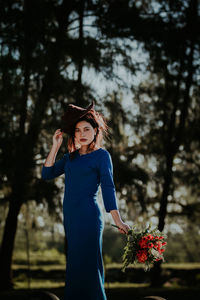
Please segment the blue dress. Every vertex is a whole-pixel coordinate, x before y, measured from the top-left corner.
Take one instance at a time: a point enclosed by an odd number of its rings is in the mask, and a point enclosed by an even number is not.
[[[107,213],[118,208],[115,187],[113,180],[113,169],[112,160],[109,152],[102,147],[87,154],[81,155],[76,149],[75,157],[71,160],[68,152],[51,167],[47,167],[43,166],[42,171],[42,178],[47,180],[65,174],[65,188],[63,205],[64,225],[67,242],[67,264],[66,273],[65,300],[107,300],[104,287],[104,271],[102,253],[102,238],[104,225],[103,216],[97,200],[97,196],[100,184],[101,186],[102,194],[104,206]]]

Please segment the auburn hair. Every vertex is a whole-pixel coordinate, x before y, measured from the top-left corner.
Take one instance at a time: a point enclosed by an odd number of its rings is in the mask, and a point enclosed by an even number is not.
[[[108,137],[108,126],[105,119],[103,115],[93,109],[91,109],[87,114],[77,120],[76,121],[71,129],[68,140],[68,146],[67,144],[68,151],[70,154],[70,159],[73,159],[78,148],[75,143],[75,128],[77,123],[81,121],[85,121],[91,124],[91,125],[94,129],[97,128],[97,130],[94,139],[88,146],[87,151],[91,151],[96,147],[94,146],[101,147],[104,137]]]

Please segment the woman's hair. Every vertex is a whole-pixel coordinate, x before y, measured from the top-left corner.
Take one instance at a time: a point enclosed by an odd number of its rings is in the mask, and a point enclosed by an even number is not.
[[[104,137],[108,137],[108,126],[102,114],[101,114],[97,112],[93,109],[91,109],[87,114],[77,120],[73,126],[71,130],[70,135],[68,139],[68,150],[70,154],[70,158],[73,159],[75,154],[75,152],[77,149],[75,142],[75,130],[76,124],[80,122],[81,121],[85,121],[91,124],[91,125],[94,129],[97,128],[97,130],[93,141],[88,145],[88,149],[86,150],[90,150],[92,151],[95,147],[96,146],[101,147],[102,142]]]

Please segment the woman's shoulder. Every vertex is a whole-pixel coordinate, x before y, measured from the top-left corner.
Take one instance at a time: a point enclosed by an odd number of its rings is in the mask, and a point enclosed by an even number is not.
[[[100,152],[100,157],[103,159],[111,159],[111,155],[109,151],[107,149],[103,148],[99,148],[98,155]]]
[[[106,154],[110,154],[108,150],[104,148],[100,147],[102,148],[98,148],[102,150],[100,151],[105,154],[106,152]]]
[[[96,153],[100,153],[103,154],[108,153],[108,150],[104,148],[100,147],[97,149],[93,151],[96,151]]]

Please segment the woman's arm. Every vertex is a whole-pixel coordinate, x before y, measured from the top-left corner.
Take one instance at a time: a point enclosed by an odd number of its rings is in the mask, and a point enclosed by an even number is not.
[[[48,156],[42,168],[42,174],[41,172],[42,177],[44,180],[48,180],[53,179],[63,174],[64,172],[64,168],[66,160],[66,155],[63,156],[63,158],[56,162],[55,161],[57,153],[63,141],[62,133],[59,128],[54,134],[53,139],[53,144]]]
[[[100,174],[100,178],[102,193],[104,204],[106,211],[106,212],[110,212],[115,223],[119,228],[117,229],[121,232],[119,233],[127,234],[129,229],[130,229],[129,225],[125,224],[121,219],[120,214],[118,208],[116,196],[115,186],[113,178],[113,168],[112,159],[109,153],[110,152],[104,152],[104,154],[101,160],[100,161],[100,168],[99,166]]]
[[[54,165],[57,154],[57,153],[59,149],[56,145],[52,145],[52,147],[45,161],[44,166],[46,167],[50,167]]]
[[[57,129],[54,134],[53,137],[53,144],[51,149],[44,164],[45,167],[50,167],[54,165],[57,153],[62,143],[63,139],[62,135],[63,133],[59,130],[61,129]]]
[[[119,229],[120,233],[123,233],[128,234],[128,230],[130,229],[130,226],[124,223],[121,218],[119,211],[120,210],[111,210],[110,212],[115,223],[118,227],[118,231]]]

